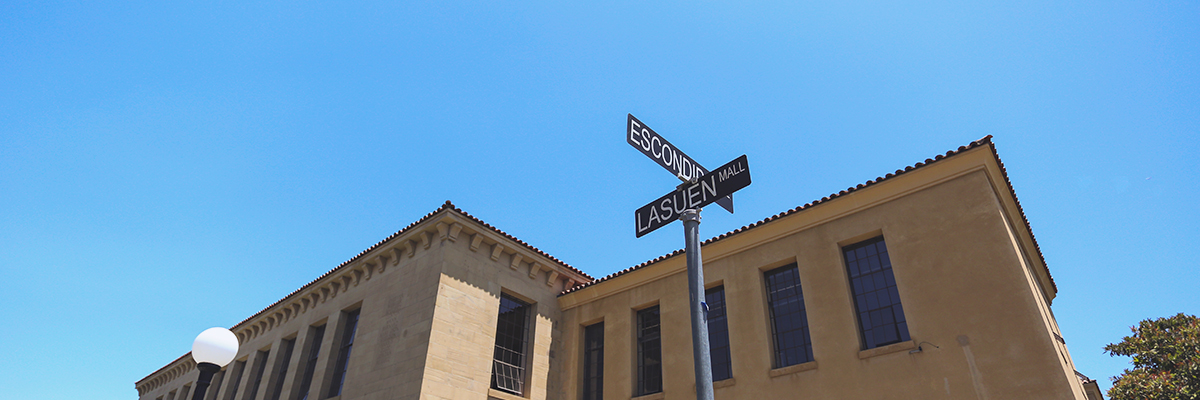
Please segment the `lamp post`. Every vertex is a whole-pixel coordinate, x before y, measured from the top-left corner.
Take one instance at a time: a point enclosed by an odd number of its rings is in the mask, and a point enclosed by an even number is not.
[[[192,400],[202,400],[215,373],[230,362],[236,356],[239,345],[237,337],[230,330],[219,327],[214,327],[201,332],[194,341],[191,354],[197,364],[197,368],[200,372]]]

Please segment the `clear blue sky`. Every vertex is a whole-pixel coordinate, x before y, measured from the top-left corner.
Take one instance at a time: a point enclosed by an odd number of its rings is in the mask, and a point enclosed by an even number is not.
[[[665,193],[678,182],[624,142],[625,115],[631,112],[710,168],[747,153],[755,182],[736,196],[737,214],[707,211],[700,234],[710,238],[992,134],[1060,290],[1053,307],[1078,368],[1105,386],[1129,361],[1102,354],[1102,345],[1119,340],[1139,319],[1200,311],[1200,271],[1194,249],[1200,241],[1198,135],[1200,116],[1200,6],[1195,2],[761,2],[614,2],[581,5],[558,2],[439,2],[435,7],[409,2],[198,2],[8,2],[0,3],[0,275],[6,283],[0,294],[0,399],[134,399],[134,382],[186,352],[196,334],[211,326],[231,326],[447,201],[599,278],[683,246],[681,229],[671,227],[635,240],[632,211]]]

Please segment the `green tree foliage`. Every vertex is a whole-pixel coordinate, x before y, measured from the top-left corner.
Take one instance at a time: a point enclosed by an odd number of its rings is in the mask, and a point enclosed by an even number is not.
[[[1132,356],[1133,370],[1127,369],[1119,376],[1113,378],[1113,386],[1107,393],[1112,400],[1155,400],[1200,399],[1200,318],[1180,313],[1172,317],[1142,320],[1138,326],[1131,328],[1133,335],[1124,338],[1121,342],[1105,346],[1104,350],[1112,356]]]

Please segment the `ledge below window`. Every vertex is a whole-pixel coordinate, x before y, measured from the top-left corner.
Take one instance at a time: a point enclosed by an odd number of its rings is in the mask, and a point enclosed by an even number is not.
[[[865,359],[878,356],[917,348],[916,342],[910,339],[909,341],[901,342],[874,348],[873,349],[863,350],[859,352],[859,359]]]
[[[490,398],[494,398],[502,400],[527,400],[523,397],[496,389],[489,388],[488,395]]]
[[[665,398],[665,392],[658,392],[656,393],[648,394],[631,398],[631,400],[661,400]]]
[[[714,381],[712,384],[714,390],[717,389],[733,386],[737,383],[734,378],[729,378],[718,381]],[[696,389],[696,384],[693,384],[693,393]]]
[[[804,363],[785,367],[773,369],[769,371],[769,376],[773,378],[785,375],[793,374],[805,371],[817,369],[817,361],[812,361]]]

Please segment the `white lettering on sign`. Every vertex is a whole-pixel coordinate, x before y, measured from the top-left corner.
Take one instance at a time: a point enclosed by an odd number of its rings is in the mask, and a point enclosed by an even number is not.
[[[646,154],[667,168],[675,171],[685,179],[692,180],[708,172],[697,165],[689,158],[659,135],[642,125],[635,119],[631,118],[629,122],[629,143],[640,149]]]
[[[702,176],[697,182],[678,189],[639,209],[635,213],[636,225],[636,233],[639,237],[678,218],[686,209],[697,209],[725,197],[749,184],[750,178],[744,155],[718,169]]]
[[[737,162],[732,164],[718,172],[718,174],[720,181],[724,181],[730,178],[740,174],[745,171],[745,166],[741,162]]]

